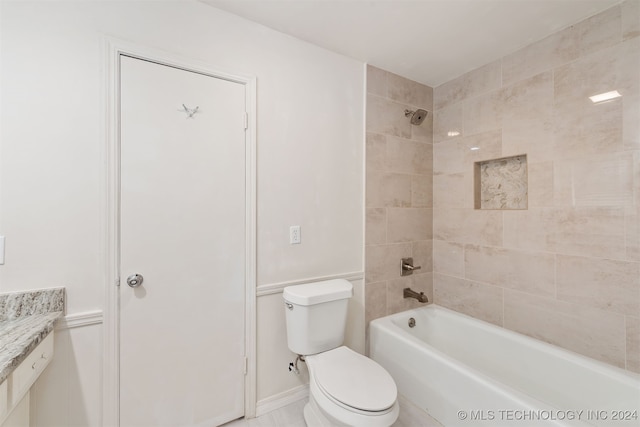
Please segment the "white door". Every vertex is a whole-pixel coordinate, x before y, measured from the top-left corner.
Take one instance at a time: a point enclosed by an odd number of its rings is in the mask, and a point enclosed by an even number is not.
[[[245,85],[139,59],[121,56],[121,196],[120,375],[120,426],[214,426],[242,416],[244,412],[245,330]],[[142,284],[137,287],[127,286],[127,276],[142,275]]]

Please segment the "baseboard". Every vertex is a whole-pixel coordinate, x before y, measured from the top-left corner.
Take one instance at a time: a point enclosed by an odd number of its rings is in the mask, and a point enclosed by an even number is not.
[[[55,327],[56,330],[61,330],[74,328],[91,325],[102,324],[103,322],[103,313],[100,309],[95,311],[87,312],[67,315],[57,320]]]
[[[301,385],[294,388],[258,401],[256,407],[256,417],[257,417],[290,404],[299,400],[307,398],[309,393],[309,389],[308,385]]]

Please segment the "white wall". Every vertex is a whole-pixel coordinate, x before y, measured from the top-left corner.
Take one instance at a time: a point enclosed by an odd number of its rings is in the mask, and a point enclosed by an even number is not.
[[[6,235],[6,264],[0,267],[0,292],[64,285],[67,289],[68,315],[102,310],[104,294],[104,113],[103,36],[110,36],[202,61],[224,71],[258,77],[258,286],[362,271],[364,65],[191,0],[158,2],[0,2],[0,106],[1,128],[0,151],[0,235]],[[86,361],[100,356],[92,348],[100,341],[101,326],[94,325],[66,331],[58,342],[56,361],[38,385],[36,416],[43,420],[66,420],[66,426],[100,419],[100,398],[100,360]],[[270,381],[265,393],[280,393],[291,387],[287,372],[273,375],[271,363],[280,367],[283,362],[266,358],[258,375],[258,382]],[[259,328],[259,343],[278,342],[283,324]],[[265,318],[277,318],[281,306],[258,299],[258,313]],[[302,245],[288,245],[288,226],[302,225]],[[67,408],[64,416],[49,418],[48,408]],[[66,393],[57,392],[64,385]]]

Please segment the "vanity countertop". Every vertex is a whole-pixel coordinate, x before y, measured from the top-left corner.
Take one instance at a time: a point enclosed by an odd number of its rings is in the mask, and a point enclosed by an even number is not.
[[[62,315],[62,311],[58,312],[43,314],[36,314],[19,318],[14,320],[8,320],[0,322],[0,383],[2,383],[13,371],[29,354],[53,329],[55,320]]]
[[[2,383],[42,340],[53,330],[55,321],[64,314],[64,288],[49,289],[25,292],[5,294],[0,294],[0,383]]]

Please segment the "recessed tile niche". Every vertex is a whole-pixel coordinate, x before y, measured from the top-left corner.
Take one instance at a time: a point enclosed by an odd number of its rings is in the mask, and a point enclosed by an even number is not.
[[[528,187],[527,156],[524,154],[510,157],[488,160],[474,163],[474,209],[501,210],[511,210],[528,209]]]

